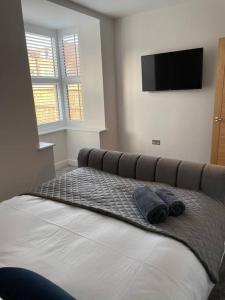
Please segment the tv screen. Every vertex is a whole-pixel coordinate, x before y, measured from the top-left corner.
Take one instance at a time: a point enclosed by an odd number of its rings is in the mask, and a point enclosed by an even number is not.
[[[152,91],[173,90],[202,89],[202,80],[203,58],[203,48],[195,48],[197,49],[184,50],[180,51],[143,56],[141,57],[142,63],[142,83],[143,91]]]

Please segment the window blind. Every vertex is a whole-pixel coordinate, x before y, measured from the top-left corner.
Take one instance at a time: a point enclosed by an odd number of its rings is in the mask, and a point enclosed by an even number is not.
[[[67,92],[69,111],[69,116],[71,120],[83,120],[83,108],[82,97],[81,84],[77,83],[73,84],[68,84],[67,87]]]
[[[63,36],[63,51],[64,63],[64,67],[65,73],[67,77],[74,76],[80,76],[80,60],[79,47],[79,43],[78,34],[74,34],[70,35],[67,35]]]
[[[26,33],[26,39],[28,54],[30,70],[31,76],[40,77],[57,77],[58,73],[57,71],[56,54],[56,48],[55,41],[52,37],[44,36],[32,33]]]
[[[83,111],[83,104],[82,89],[80,77],[80,62],[79,43],[79,39],[78,34],[71,34],[69,35],[64,35],[62,39],[62,53],[64,73],[64,83],[66,91],[68,116],[70,120],[75,121],[79,121],[84,119]]]
[[[32,82],[34,100],[38,126],[39,125],[47,125],[51,123],[55,123],[63,119],[61,118],[73,121],[80,121],[84,119],[82,87],[80,75],[80,63],[79,40],[78,34],[68,34],[60,36],[60,44],[56,43],[56,38],[54,35],[50,36],[30,32],[26,32],[26,39],[30,71]],[[65,103],[60,104],[61,98]],[[58,67],[61,66],[60,73]],[[56,55],[60,52],[60,56]]]
[[[58,94],[58,89],[59,83],[57,63],[56,46],[55,38],[48,36],[41,35],[33,33],[26,32],[26,39],[29,63],[31,77],[32,79],[33,94],[35,106],[37,121],[38,125],[50,124],[55,122],[60,121],[59,99]]]
[[[49,123],[56,122],[60,119],[59,113],[58,100],[57,85],[52,84],[50,85],[35,85],[37,84],[33,85],[33,93],[35,106],[37,121],[38,125],[48,124]]]

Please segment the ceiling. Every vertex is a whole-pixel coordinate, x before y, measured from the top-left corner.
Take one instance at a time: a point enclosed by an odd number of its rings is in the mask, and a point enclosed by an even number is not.
[[[168,6],[178,4],[185,1],[186,0],[69,0],[71,1],[91,9],[106,15],[108,15],[112,17],[119,17],[126,16],[132,14],[133,14],[147,10],[151,10]]]
[[[22,0],[22,6],[24,22],[39,26],[45,27],[49,29],[53,29],[55,30],[69,27],[82,25],[88,22],[100,22],[94,18],[64,7],[59,5],[57,5],[45,0]]]

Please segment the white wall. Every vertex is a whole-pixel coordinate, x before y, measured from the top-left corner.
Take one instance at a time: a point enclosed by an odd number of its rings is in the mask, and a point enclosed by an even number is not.
[[[90,148],[100,148],[100,142],[99,133],[95,131],[85,131],[87,132],[74,130],[69,129],[68,131],[67,129],[67,152],[68,160],[69,164],[76,165],[77,163],[77,157],[80,149],[85,147]]]
[[[79,130],[69,129],[40,135],[40,141],[53,143],[55,144],[54,149],[54,161],[57,170],[67,165],[77,165],[77,157],[80,149],[85,147],[92,148],[100,148],[100,132],[95,130]]]
[[[103,79],[101,44],[100,23],[99,19],[81,13],[50,2],[45,0],[22,0],[24,21],[26,25],[26,30],[42,34],[46,34],[58,38],[60,46],[64,35],[78,33],[79,37],[79,43],[81,66],[81,79],[84,110],[84,120],[80,122],[65,122],[64,126],[72,126],[85,129],[96,128],[105,129],[105,117],[104,102]],[[61,106],[65,109],[65,104]],[[62,78],[64,72],[59,72],[62,73]]]
[[[105,119],[104,98],[103,83],[103,72],[102,63],[100,23],[99,19],[56,4],[48,1],[38,0],[22,0],[23,10],[23,15],[26,25],[26,29],[39,33],[57,36],[60,44],[63,35],[67,34],[78,33],[80,46],[81,72],[81,78],[83,99],[84,111],[84,120],[80,122],[64,121],[58,127],[67,128],[73,128],[77,130],[67,129],[52,133],[42,134],[46,131],[49,132],[49,128],[39,128],[40,140],[44,142],[50,142],[55,144],[54,153],[56,168],[59,168],[69,163],[76,164],[76,157],[80,149],[84,147],[100,147],[100,131],[106,128]],[[62,110],[65,116],[65,104]],[[106,26],[108,32],[110,27]]]
[[[107,130],[100,133],[100,143],[101,147],[109,149],[117,149],[118,147],[117,117],[116,102],[115,75],[115,68],[114,45],[114,21],[111,19],[105,16],[67,0],[49,0],[49,1],[82,13],[99,19],[100,23],[101,43],[102,61],[103,83],[104,98],[105,118],[105,122]]]
[[[225,35],[225,20],[224,16],[225,6],[224,0],[191,0],[183,4],[146,12],[116,20],[116,47],[117,69],[118,99],[119,133],[120,149],[129,152],[137,152],[168,157],[205,162],[210,160],[212,121],[214,97],[214,87],[218,38]],[[144,55],[196,47],[204,47],[204,77],[202,90],[158,92],[142,92],[141,71],[141,56]],[[161,146],[152,146],[152,139],[161,139]]]
[[[75,163],[77,154],[82,147],[101,147],[111,149],[117,149],[117,128],[116,109],[115,86],[115,82],[114,39],[114,24],[112,19],[106,17],[83,8],[75,4],[65,0],[48,1],[38,0],[22,0],[24,17],[25,21],[40,27],[45,27],[59,34],[72,31],[72,29],[79,33],[80,39],[81,69],[81,76],[84,99],[84,114],[85,120],[76,126],[83,127],[84,130],[68,130],[46,134],[40,136],[40,141],[55,143],[54,152],[55,162],[57,168],[67,163]],[[104,130],[106,126],[107,130]]]
[[[0,200],[8,198],[14,195],[27,192],[37,184],[54,176],[53,154],[52,149],[38,150],[39,142],[36,123],[35,114],[26,49],[23,21],[21,8],[19,0],[0,0],[0,34],[1,38],[0,43],[0,64],[1,68],[0,77],[0,171]]]
[[[71,125],[83,129],[98,128],[105,129],[104,95],[103,90],[102,58],[101,51],[101,46],[100,27],[99,20],[95,18],[86,16],[81,17],[77,21],[75,17],[77,13],[76,14],[71,10],[59,7],[62,15],[66,11],[71,11],[70,13],[75,14],[74,19],[74,25],[69,28],[63,28],[57,32],[60,41],[65,34],[70,34],[76,32],[79,36],[79,41],[81,72],[81,79],[83,100],[84,112],[84,120],[80,122],[77,122]],[[49,2],[53,9],[59,6]]]
[[[60,131],[50,133],[43,135],[40,136],[40,140],[43,142],[51,143],[55,144],[54,149],[54,160],[57,167],[57,163],[61,163],[65,162],[68,158],[67,151],[67,142],[66,131],[64,130]]]

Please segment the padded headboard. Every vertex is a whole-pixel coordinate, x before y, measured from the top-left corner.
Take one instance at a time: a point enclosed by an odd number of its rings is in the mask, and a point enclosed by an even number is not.
[[[201,191],[209,196],[221,201],[225,202],[225,167],[214,165],[191,162],[150,156],[126,153],[115,151],[111,151],[99,149],[93,149],[85,148],[80,150],[78,157],[78,167],[89,167],[93,168],[124,177],[145,181],[152,181],[166,183],[172,186],[199,191]]]

